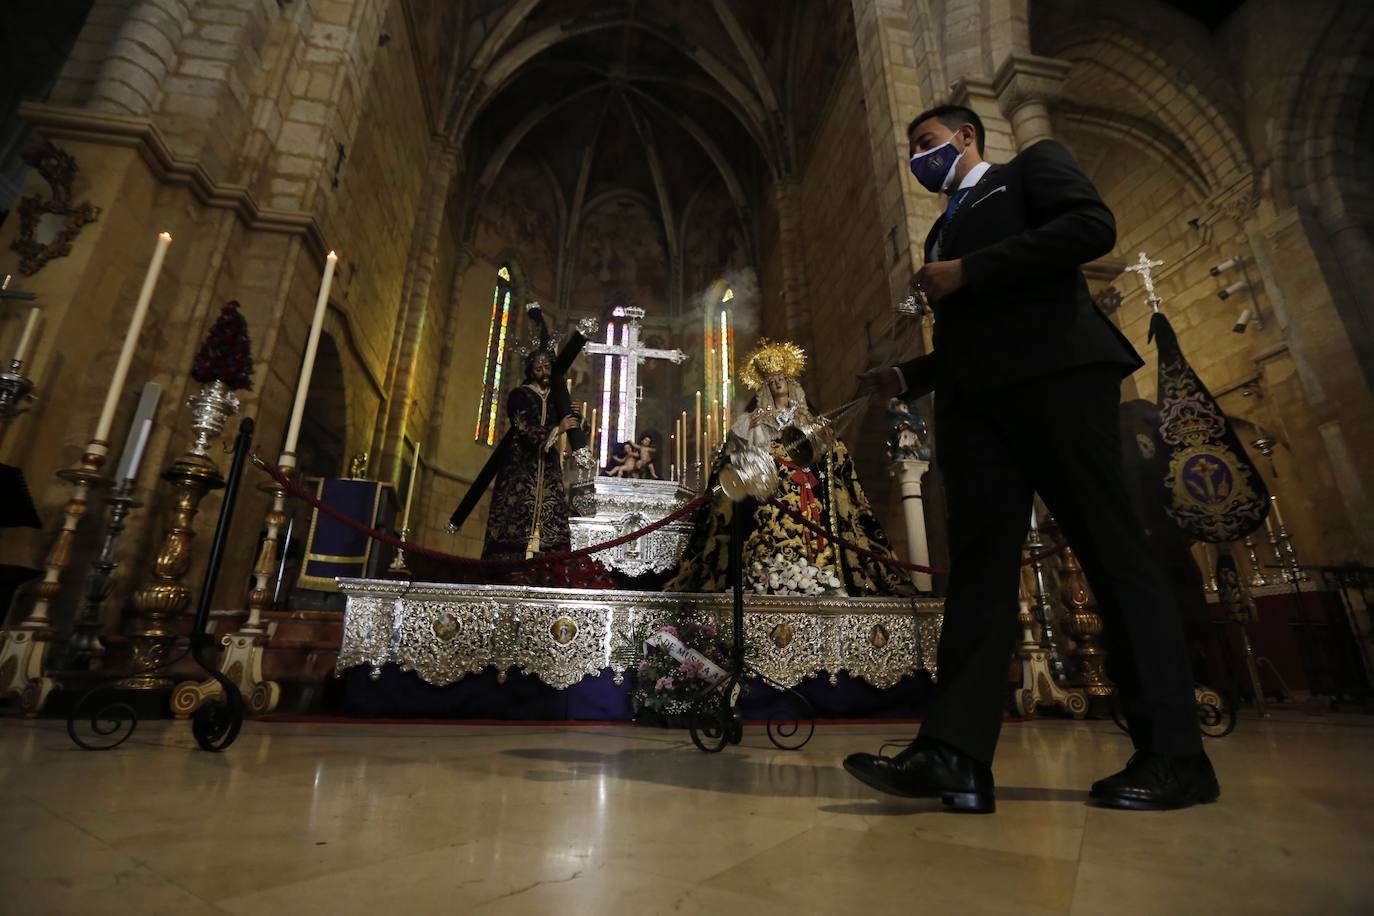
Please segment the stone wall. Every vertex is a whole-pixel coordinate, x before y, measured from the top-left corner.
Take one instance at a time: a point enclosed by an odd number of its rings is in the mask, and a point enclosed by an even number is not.
[[[1305,93],[1303,76],[1320,60],[1333,32],[1370,30],[1369,16],[1325,4],[1299,14],[1281,4],[1251,3],[1233,16],[1216,40],[1185,21],[1064,22],[1074,68],[1068,76],[1067,101],[1056,114],[1056,133],[1075,150],[1118,217],[1119,245],[1103,266],[1106,274],[1134,260],[1141,249],[1165,261],[1155,280],[1186,356],[1217,397],[1247,444],[1263,434],[1278,440],[1273,466],[1255,452],[1305,560],[1315,562],[1367,561],[1374,546],[1370,535],[1372,477],[1354,457],[1374,446],[1374,404],[1358,358],[1359,334],[1338,301],[1349,273],[1370,261],[1357,251],[1330,265],[1328,253],[1337,247],[1325,221],[1350,206],[1329,187],[1321,206],[1300,206],[1310,138],[1294,136],[1290,126],[1308,107],[1326,105]],[[1145,340],[1149,317],[1137,277],[1122,274],[1112,284],[1127,297],[1115,317],[1149,363],[1128,385],[1127,395],[1155,398],[1155,348]],[[1091,112],[1093,106],[1112,105],[1165,126],[1153,135],[1127,116],[1116,122]],[[1339,172],[1344,153],[1330,149],[1317,174]],[[1166,44],[1163,64],[1141,47],[1157,48],[1165,25],[1177,39]],[[1368,91],[1370,75],[1347,69],[1350,92]],[[1231,332],[1241,312],[1248,307],[1254,315],[1245,334]],[[1241,265],[1214,277],[1208,268],[1237,257]],[[1223,302],[1217,294],[1239,280],[1245,287]],[[1053,23],[1043,22],[1045,40],[1053,42]]]
[[[886,268],[891,257],[879,210],[873,157],[867,143],[859,142],[867,128],[861,72],[856,54],[851,56],[838,75],[798,182],[800,225],[811,305],[811,357],[807,395],[815,408],[832,410],[854,397],[856,374],[879,362],[892,361],[910,342],[895,338],[913,328],[894,329]],[[845,434],[862,480],[891,538],[904,550],[905,531],[896,483],[890,478],[883,446],[888,430],[880,408],[870,408],[862,423]]]
[[[41,295],[48,312],[32,365],[43,403],[4,442],[5,460],[23,467],[49,529],[29,535],[7,531],[3,545],[10,562],[38,562],[70,488],[51,477],[56,468],[72,464],[93,427],[157,230],[169,229],[174,239],[114,426],[113,467],[142,381],[160,381],[166,390],[137,491],[148,506],[134,516],[124,543],[125,568],[108,607],[115,618],[159,542],[170,491],[154,478],[191,440],[183,400],[195,387],[187,375],[195,348],[225,299],[242,301],[258,362],[253,391],[244,393],[241,414],[257,418],[259,451],[274,458],[281,444],[327,248],[342,256],[325,327],[338,348],[343,366],[348,455],[371,449],[377,415],[392,396],[387,387],[399,305],[411,265],[411,241],[432,149],[430,122],[401,4],[362,0],[280,8],[271,3],[203,3],[187,6],[169,2],[97,4],[48,107],[28,112],[36,127],[76,156],[82,172],[74,193],[104,208],[101,219],[83,232],[69,257],[54,262],[24,284]],[[218,595],[219,606],[242,607],[258,526],[266,503],[251,485],[245,488]],[[451,244],[433,267],[440,280],[426,305],[430,315],[446,312],[454,259]],[[65,582],[83,577],[100,525],[88,521]],[[213,494],[204,501],[196,531],[208,533],[220,503]],[[419,385],[426,388],[438,368],[432,347],[421,361]],[[186,581],[198,582],[206,548],[201,544]],[[0,248],[7,252],[18,222],[11,219],[0,233]],[[57,619],[71,615],[76,589],[69,587]],[[382,29],[401,39],[379,48]],[[156,77],[148,84],[135,67]],[[347,151],[340,167],[336,144]]]

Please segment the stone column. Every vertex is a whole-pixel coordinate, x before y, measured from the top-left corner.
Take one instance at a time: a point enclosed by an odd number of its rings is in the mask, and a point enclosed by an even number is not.
[[[90,95],[90,108],[133,115],[147,115],[158,108],[167,78],[175,63],[190,15],[191,0],[140,0],[130,6],[122,24],[106,51]]]
[[[929,471],[930,461],[917,459],[898,459],[896,463],[900,482],[902,503],[906,527],[908,546],[907,552],[910,562],[925,566],[929,566],[930,558],[925,519],[922,487],[924,476]],[[931,592],[933,588],[932,577],[929,573],[912,572],[911,577],[914,584],[923,592]]]
[[[433,275],[451,182],[458,168],[459,152],[445,139],[435,140],[421,211],[417,217],[412,243],[416,255],[411,264],[412,274],[407,284],[388,400],[381,446],[381,462],[378,466],[382,478],[398,479],[404,455],[402,444],[414,399],[414,389],[420,345],[423,338]]]
[[[999,67],[993,80],[993,87],[1001,107],[1011,124],[1018,150],[1023,150],[1040,140],[1048,138],[1053,134],[1048,105],[1059,98],[1063,83],[1071,67],[1068,62],[1033,55],[1012,54],[1005,59]]]
[[[460,323],[461,300],[465,277],[477,257],[471,243],[463,243],[455,254],[455,265],[442,332],[442,349],[430,399],[429,425],[423,441],[437,445],[445,440],[442,435],[454,360],[454,345]],[[420,512],[412,515],[412,526],[416,529],[410,540],[419,542],[424,530],[424,520],[431,516],[434,487],[424,487],[417,492]]]
[[[809,300],[803,242],[801,236],[801,216],[799,210],[797,180],[788,176],[774,183],[774,196],[779,222],[779,246],[782,253],[783,284],[781,289],[787,336],[808,351],[812,351],[812,318]]]

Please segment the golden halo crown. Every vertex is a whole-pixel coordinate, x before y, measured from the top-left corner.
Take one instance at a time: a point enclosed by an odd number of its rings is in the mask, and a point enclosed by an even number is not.
[[[806,366],[806,354],[802,348],[790,341],[772,341],[762,337],[755,348],[746,359],[739,377],[750,390],[758,390],[771,379],[779,376],[795,379],[799,379]]]

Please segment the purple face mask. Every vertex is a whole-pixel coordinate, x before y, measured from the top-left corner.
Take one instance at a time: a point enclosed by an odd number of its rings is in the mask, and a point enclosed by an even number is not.
[[[937,193],[946,189],[952,180],[958,161],[962,158],[963,152],[955,147],[953,137],[948,141],[928,151],[912,154],[910,158],[910,170],[919,183],[929,191]]]

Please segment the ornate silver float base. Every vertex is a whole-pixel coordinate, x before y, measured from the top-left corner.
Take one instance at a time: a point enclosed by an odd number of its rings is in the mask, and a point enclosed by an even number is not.
[[[582,549],[638,530],[674,512],[697,494],[671,481],[623,479],[601,476],[572,488],[572,504],[577,515],[569,519],[572,549]],[[692,519],[684,518],[631,542],[593,555],[607,567],[633,577],[651,573],[661,573],[675,568],[692,531]]]
[[[347,601],[344,633],[336,670],[367,665],[375,678],[388,661],[439,687],[488,667],[533,675],[554,688],[565,689],[612,666],[615,650],[643,620],[667,619],[686,600],[717,616],[724,635],[730,637],[731,594],[692,594],[394,582],[390,580],[339,579]],[[935,652],[942,621],[942,602],[930,599],[746,596],[745,628],[753,668],[786,688],[826,672],[833,682],[842,671],[882,689],[897,684],[902,677],[922,669],[936,675]]]

